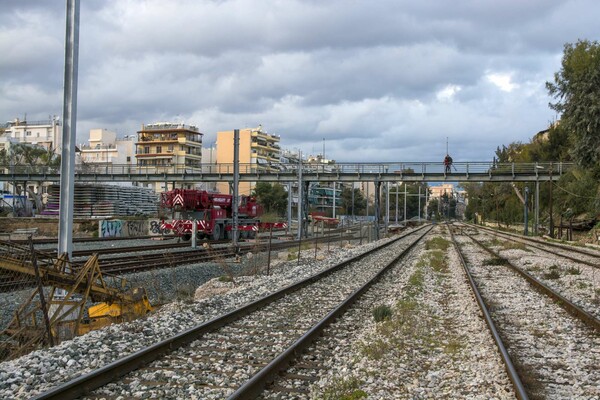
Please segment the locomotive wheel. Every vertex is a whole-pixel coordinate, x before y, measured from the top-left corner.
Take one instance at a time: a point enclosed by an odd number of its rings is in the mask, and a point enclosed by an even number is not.
[[[191,237],[192,235],[188,233],[181,235],[182,240],[186,242],[191,240]]]

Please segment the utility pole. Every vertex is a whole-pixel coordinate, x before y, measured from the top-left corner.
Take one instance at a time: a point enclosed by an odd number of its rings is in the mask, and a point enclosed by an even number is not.
[[[399,209],[398,211],[399,205],[398,203],[399,201],[398,197],[399,193],[399,186],[397,181],[396,183],[395,192],[396,196],[395,201],[396,199],[395,208],[395,224],[398,225],[398,215]]]
[[[303,187],[302,176],[302,153],[299,149],[298,156],[298,208],[297,212],[298,222],[298,226],[297,239],[301,241],[302,235],[302,191]]]
[[[536,184],[535,191],[536,189],[535,196],[535,211],[534,234],[536,237],[539,233],[539,180],[536,180]]]
[[[79,28],[80,4],[79,0],[67,0],[65,61],[64,80],[62,141],[60,187],[59,231],[58,250],[59,255],[66,254],[70,261],[72,257],[72,250],[74,187],[75,150],[76,136],[77,98],[78,66]]]
[[[352,182],[351,198],[352,204],[352,221],[354,222],[355,217],[354,202],[355,202],[354,197],[354,182]]]
[[[549,226],[549,233],[551,238],[554,238],[554,232],[553,211],[553,192],[552,169],[552,165],[550,165],[550,171],[549,169],[550,177],[549,183],[550,185],[549,208],[550,219]]]
[[[406,228],[407,220],[407,187],[405,182],[404,187],[404,225]]]
[[[528,237],[528,210],[527,203],[528,205],[529,188],[526,186],[524,190],[525,192],[524,212],[524,235]]]
[[[238,206],[239,174],[239,129],[234,129],[234,140],[233,159],[234,163],[233,168],[234,179],[233,184],[232,211],[233,222],[232,239],[233,237],[232,243],[237,252],[238,244],[238,232],[239,228],[238,223],[238,216],[239,210]]]
[[[420,224],[421,220],[421,186],[419,183],[418,192],[418,221]]]
[[[292,193],[292,182],[290,181],[287,186],[288,186],[288,195],[287,216],[287,224],[288,222],[287,233],[289,234],[291,229],[292,209],[292,202],[293,198]]]

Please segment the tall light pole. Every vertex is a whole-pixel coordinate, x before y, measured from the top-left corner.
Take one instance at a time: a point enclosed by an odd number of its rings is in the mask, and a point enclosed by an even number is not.
[[[420,224],[421,220],[421,186],[419,183],[418,192],[418,221]]]
[[[404,187],[404,226],[406,226],[407,220],[407,187],[405,182]]]
[[[79,16],[80,4],[79,0],[67,0],[66,31],[63,107],[63,118],[60,187],[59,231],[58,250],[59,255],[65,254],[71,260],[72,252],[73,205],[74,201],[74,176],[76,129],[77,103],[78,52],[79,46]]]
[[[398,203],[399,199],[398,198],[399,192],[398,194],[399,188],[398,182],[396,182],[396,201],[395,218],[395,224],[398,225]]]

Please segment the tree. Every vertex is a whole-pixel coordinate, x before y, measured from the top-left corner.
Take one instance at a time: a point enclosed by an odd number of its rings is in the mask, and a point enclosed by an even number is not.
[[[273,184],[266,182],[257,182],[252,194],[257,198],[258,202],[264,207],[265,212],[270,213],[275,213],[280,216],[285,215],[287,207],[287,202],[288,196],[287,192],[282,185],[277,183]]]
[[[579,40],[576,44],[565,43],[561,69],[554,76],[554,82],[546,82],[548,93],[558,101],[548,104],[551,108],[562,114],[560,124],[570,134],[573,156],[575,161],[584,168],[593,168],[596,174],[600,175],[600,116],[600,45],[597,41]]]
[[[421,218],[425,218],[425,213],[424,215],[426,193],[429,189],[427,185],[421,185],[417,183],[410,183],[406,185],[406,215],[407,213],[406,220],[421,215]],[[403,184],[400,185],[391,185],[389,195],[390,217],[391,218],[395,219],[396,201],[396,192],[398,192],[398,218],[404,220],[404,192],[405,188]],[[420,204],[421,208],[419,215],[419,191],[421,194]],[[384,207],[384,201],[382,198],[382,207]],[[421,186],[421,190],[419,190],[419,186]]]
[[[344,187],[340,195],[341,199],[341,204],[346,215],[361,215],[366,208],[366,200],[361,190],[357,188],[352,189],[347,187]],[[352,197],[352,191],[354,191],[354,202],[353,204]]]
[[[11,164],[16,165],[21,165],[34,166],[39,165],[57,167],[60,165],[60,156],[54,154],[51,148],[47,149],[43,147],[34,145],[27,143],[16,143],[11,145],[8,149],[4,149],[0,150],[0,165],[7,165]]]

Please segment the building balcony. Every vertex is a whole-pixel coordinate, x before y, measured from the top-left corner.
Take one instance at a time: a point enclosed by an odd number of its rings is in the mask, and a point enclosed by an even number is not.
[[[268,142],[274,143],[275,142],[279,142],[281,137],[273,135],[267,133],[255,131],[252,131],[251,136],[254,138],[260,138]]]

